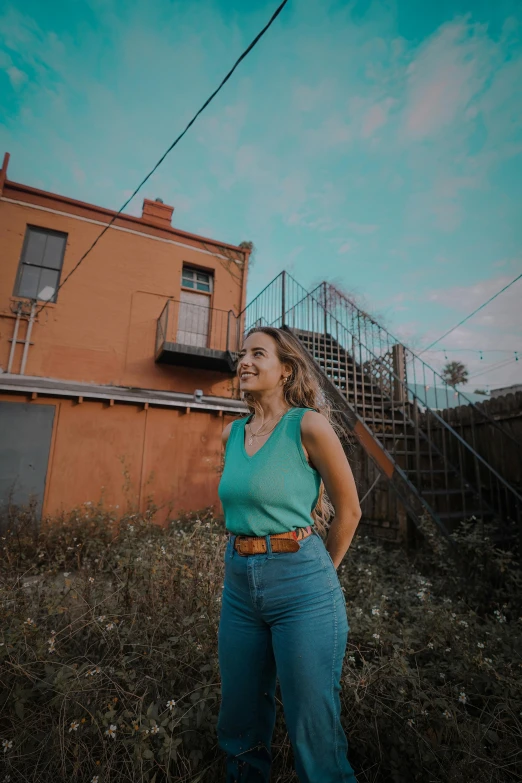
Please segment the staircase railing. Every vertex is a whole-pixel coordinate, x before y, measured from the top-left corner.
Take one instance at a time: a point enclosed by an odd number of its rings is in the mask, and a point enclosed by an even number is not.
[[[483,524],[486,518],[494,518],[503,544],[509,542],[516,533],[522,539],[522,497],[478,452],[473,443],[476,436],[476,423],[471,423],[471,442],[456,430],[417,393],[417,385],[408,384],[408,376],[420,368],[425,374],[428,369],[442,380],[436,372],[334,287],[324,282],[310,293],[284,271],[256,297],[241,314],[244,334],[257,323],[290,327],[301,340],[356,413],[371,429],[375,437],[423,498],[442,531],[453,522],[472,517]],[[482,420],[498,428],[510,448],[517,450],[520,444],[477,407]]]

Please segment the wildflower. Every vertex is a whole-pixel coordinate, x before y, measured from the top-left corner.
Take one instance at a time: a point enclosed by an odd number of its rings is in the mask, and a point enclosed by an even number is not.
[[[162,554],[166,554],[166,550],[164,546],[161,546],[161,550]]]
[[[494,610],[494,614],[499,623],[503,623],[506,622],[506,617],[498,610]]]
[[[155,724],[151,727],[150,732],[151,734],[155,734],[159,733],[159,726],[158,726]]]
[[[387,618],[389,615],[388,611],[385,610],[383,613],[383,617]]]
[[[197,650],[201,651],[202,649],[202,645],[198,643],[196,646]]]
[[[445,674],[441,672],[439,675],[440,678],[443,679],[444,679],[446,675]]]
[[[63,572],[63,576],[66,578],[70,576],[70,572]]]
[[[362,613],[362,608],[358,607],[356,607],[355,611],[356,615],[360,616]]]
[[[106,729],[105,734],[109,737],[115,738],[116,734],[117,726],[113,724],[111,724],[107,730]]]
[[[445,719],[449,719],[451,718],[451,714],[447,709],[442,713],[443,715],[443,717],[447,718]]]
[[[423,709],[420,714],[425,715],[423,716],[428,716],[428,711],[425,709]]]
[[[403,687],[401,687],[398,689],[400,694],[403,695],[406,693],[405,688]]]
[[[114,629],[115,626],[113,622],[109,622],[106,626],[106,630],[110,631]]]
[[[28,618],[24,621],[24,625],[33,626],[35,626],[35,624],[32,618]]]
[[[133,533],[134,531],[134,525],[129,525],[128,528],[129,532]]]
[[[96,618],[98,622],[103,623],[106,618],[106,616],[105,615],[101,615]]]
[[[99,777],[100,776],[96,775],[91,779],[91,783],[99,783]]]
[[[355,658],[354,656],[350,656],[349,655],[348,660],[351,664],[355,664],[356,662]]]
[[[91,575],[88,579],[89,583],[93,584],[95,580],[94,579]]]
[[[47,640],[48,646],[49,644],[48,653],[52,653],[55,652],[55,639],[56,638],[52,637],[51,638]]]
[[[69,729],[69,733],[72,731],[77,731],[78,728],[80,724],[79,723],[77,720],[73,720],[70,725]]]
[[[445,647],[445,652],[449,652],[451,651],[451,647],[447,647],[446,649]]]
[[[483,643],[479,642],[478,641],[477,646],[478,648],[483,649],[484,649],[485,645]]]
[[[419,599],[424,601],[426,599],[426,595],[424,591],[422,590],[416,593],[416,594]]]
[[[12,741],[4,740],[3,739],[2,744],[3,748],[5,753],[12,748],[13,743]]]
[[[464,620],[460,620],[459,623],[461,626],[468,627],[468,623]]]
[[[452,619],[455,619],[456,618],[456,614],[452,612],[450,616],[451,616]]]
[[[411,719],[408,719],[407,723],[409,724],[407,725],[413,726],[415,723],[414,719],[410,718]]]
[[[458,701],[464,704],[466,704],[467,700],[466,696],[464,692],[460,692]]]
[[[387,596],[385,594],[381,594],[381,599],[385,600],[389,600]]]
[[[380,612],[379,608],[372,608],[372,615],[377,616],[381,615],[380,614]]]
[[[492,664],[492,659],[488,657],[485,657],[484,660],[486,663],[491,664]]]
[[[380,639],[380,635],[378,633],[374,633],[373,636],[376,640],[379,640]]]
[[[142,560],[141,556],[139,556],[134,559],[138,562],[140,562]]]
[[[430,643],[427,643],[427,647],[431,649],[434,649],[434,644],[432,642],[428,642]]]
[[[174,707],[176,702],[174,702],[176,701],[172,699],[168,701],[167,701],[166,705],[171,711]]]

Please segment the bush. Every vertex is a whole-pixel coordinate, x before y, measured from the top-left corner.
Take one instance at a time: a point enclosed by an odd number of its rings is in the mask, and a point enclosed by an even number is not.
[[[86,504],[37,531],[23,514],[5,531],[0,556],[0,596],[3,618],[0,642],[0,751],[4,767],[0,780],[107,782],[221,781],[225,778],[223,753],[217,746],[216,727],[220,696],[217,638],[223,577],[224,524],[208,509],[186,515],[163,528],[153,523],[155,510],[118,517],[99,506]],[[457,574],[436,546],[410,554],[357,535],[338,571],[347,602],[350,631],[342,678],[342,717],[358,781],[463,781],[503,783],[521,779],[522,710],[519,573],[513,568],[501,571],[504,555],[492,550],[487,567],[473,584]],[[297,780],[277,686],[279,709],[273,741],[275,781]],[[462,531],[460,544],[473,539],[473,532]],[[469,559],[479,550],[470,542]]]

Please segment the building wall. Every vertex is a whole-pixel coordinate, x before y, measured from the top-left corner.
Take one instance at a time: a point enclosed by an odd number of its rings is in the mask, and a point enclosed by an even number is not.
[[[160,524],[184,510],[196,510],[213,505],[216,513],[222,512],[217,492],[221,469],[222,449],[221,438],[222,430],[234,417],[196,410],[188,413],[176,409],[153,407],[144,410],[143,406],[86,401],[80,404],[73,400],[49,397],[39,399],[33,405],[54,407],[54,422],[48,455],[47,480],[41,501],[43,515],[54,516],[89,501],[94,505],[102,498],[106,508],[145,510],[149,498],[161,508],[156,518]],[[27,458],[40,453],[44,445],[35,431],[31,440],[24,438],[24,448]],[[18,407],[32,405],[22,395],[2,395],[2,406],[13,405],[13,417]]]
[[[205,396],[238,397],[238,380],[230,373],[155,363],[157,321],[169,298],[180,299],[183,264],[214,275],[210,307],[239,314],[245,306],[249,250],[192,235],[170,225],[170,207],[151,202],[142,217],[120,215],[58,293],[56,303],[46,303],[33,324],[25,375],[68,381],[191,394],[200,388]],[[35,490],[44,515],[53,515],[87,501],[126,508],[129,503],[144,511],[148,497],[163,508],[156,519],[163,523],[169,514],[213,505],[221,511],[217,490],[222,454],[221,433],[232,416],[152,405],[99,402],[48,396],[35,399],[34,405],[55,407],[51,439],[43,442],[42,428],[30,427],[31,414],[10,435],[11,445],[0,439],[0,466],[15,459],[26,467],[3,472],[6,483],[19,474],[31,480],[28,464],[38,456],[39,475],[44,472],[45,447],[49,455],[44,479]],[[68,234],[60,282],[64,280],[114,215],[111,211],[6,180],[7,154],[0,172],[0,371],[6,372],[16,318],[13,311],[21,299],[13,294],[27,226],[35,226]],[[13,408],[30,405],[30,395],[0,390],[1,405]],[[10,374],[20,374],[23,346],[17,343]],[[21,319],[18,341],[27,335],[28,319]],[[8,492],[0,480],[0,506]],[[29,484],[16,499],[21,504]]]
[[[57,303],[47,303],[33,327],[25,374],[122,386],[191,392],[196,388],[218,396],[235,396],[230,374],[160,365],[154,362],[156,323],[169,296],[179,300],[183,262],[214,274],[214,286],[211,307],[239,314],[245,301],[246,254],[237,248],[221,250],[210,240],[202,240],[151,225],[141,224],[140,218],[118,219],[115,228],[110,229],[58,293]],[[68,233],[61,282],[65,278],[108,221],[107,211],[60,201],[51,194],[36,195],[26,189],[6,182],[0,202],[0,367],[6,371],[14,322],[12,308],[17,300],[12,295],[27,224]],[[19,373],[23,346],[17,345],[12,372]],[[25,335],[28,321],[22,321],[19,339]],[[224,252],[231,257],[224,259],[219,257]],[[71,214],[55,214],[66,210]],[[11,203],[25,199],[25,203]]]

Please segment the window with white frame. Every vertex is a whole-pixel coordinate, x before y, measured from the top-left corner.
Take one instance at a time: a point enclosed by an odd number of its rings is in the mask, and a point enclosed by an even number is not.
[[[182,273],[182,286],[188,288],[199,291],[212,293],[212,274],[205,272],[184,265]]]

